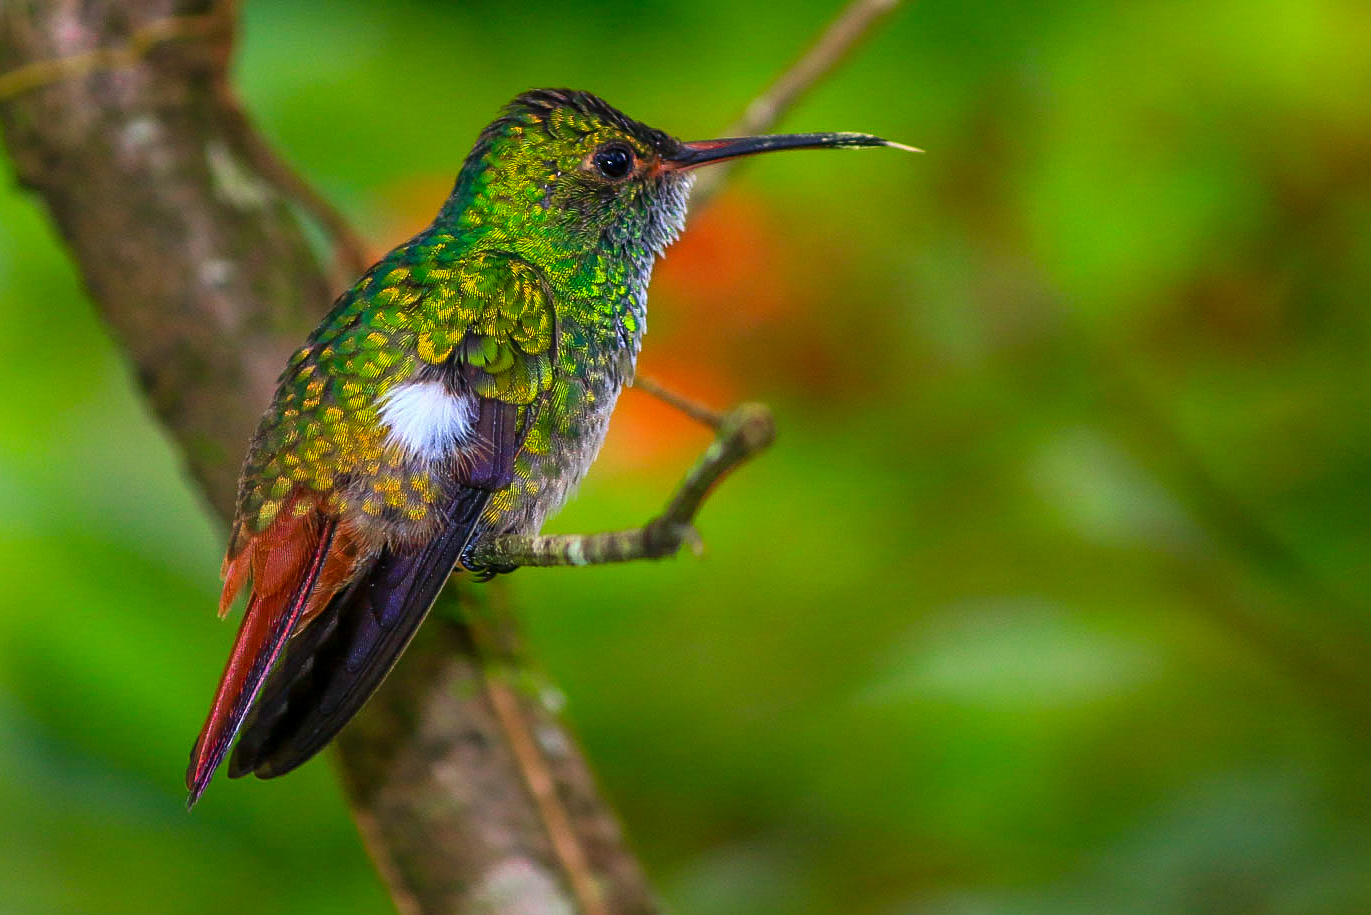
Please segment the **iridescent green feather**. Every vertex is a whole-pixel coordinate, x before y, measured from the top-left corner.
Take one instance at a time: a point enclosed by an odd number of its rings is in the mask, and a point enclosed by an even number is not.
[[[453,258],[456,239],[435,232],[393,252],[345,294],[308,342],[290,360],[272,405],[262,421],[249,453],[240,491],[240,518],[249,530],[264,530],[288,503],[303,515],[311,501],[291,499],[303,491],[327,498],[331,510],[342,513],[350,508],[339,481],[369,480],[357,507],[369,516],[388,511],[416,521],[425,518],[441,488],[429,469],[388,443],[378,410],[390,388],[412,377],[424,365],[439,365],[454,357],[483,370],[473,376],[476,394],[527,407],[551,386],[554,317],[547,292],[534,267],[516,258],[486,251]]]

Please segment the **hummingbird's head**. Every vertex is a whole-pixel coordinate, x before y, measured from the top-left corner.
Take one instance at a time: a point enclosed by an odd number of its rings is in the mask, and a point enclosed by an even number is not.
[[[787,135],[685,142],[630,118],[592,94],[566,89],[538,89],[521,94],[486,128],[464,164],[445,212],[471,227],[487,226],[533,260],[541,253],[578,258],[596,251],[649,264],[683,229],[688,194],[696,167],[756,153],[791,148],[899,146],[869,135],[845,133]]]
[[[681,153],[682,144],[671,136],[633,120],[590,93],[545,89],[521,93],[484,132],[463,167],[454,197],[465,196],[463,215],[476,224],[492,223],[509,236],[535,236],[529,241],[561,249],[549,253],[574,256],[602,251],[650,257],[660,252],[682,229],[691,177],[687,172],[665,168],[663,164]]]

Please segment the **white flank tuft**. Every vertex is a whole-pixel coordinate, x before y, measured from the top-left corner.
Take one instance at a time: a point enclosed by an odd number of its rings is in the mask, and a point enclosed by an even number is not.
[[[475,419],[475,401],[468,395],[455,395],[441,382],[427,381],[402,384],[389,391],[382,401],[379,412],[380,419],[388,428],[389,443],[429,462],[445,459],[469,438]]]

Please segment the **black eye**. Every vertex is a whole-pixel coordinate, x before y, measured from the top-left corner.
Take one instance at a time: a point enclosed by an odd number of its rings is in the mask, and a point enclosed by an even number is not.
[[[628,174],[634,163],[634,154],[630,148],[621,144],[612,144],[596,152],[593,157],[594,165],[601,174],[608,178],[616,180],[624,177]]]

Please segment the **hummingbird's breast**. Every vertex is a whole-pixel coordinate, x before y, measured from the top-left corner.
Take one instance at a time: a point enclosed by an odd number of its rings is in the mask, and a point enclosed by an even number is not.
[[[640,280],[635,269],[632,275],[622,275],[607,290],[602,286],[593,287],[590,295],[572,296],[557,304],[558,342],[552,386],[533,420],[532,429],[515,464],[515,480],[508,489],[493,499],[488,517],[498,532],[536,533],[575,491],[601,449],[617,399],[624,385],[631,382],[645,329],[646,279]]]

